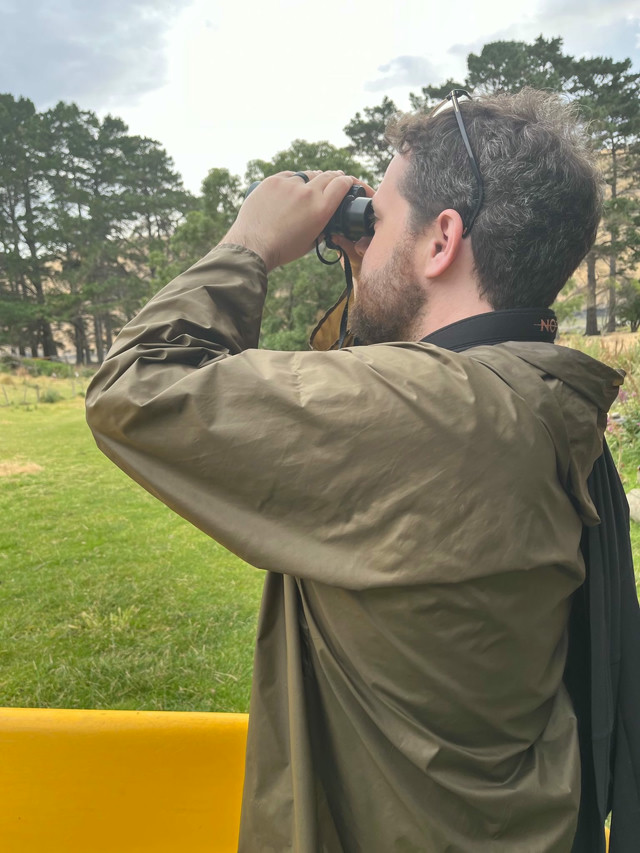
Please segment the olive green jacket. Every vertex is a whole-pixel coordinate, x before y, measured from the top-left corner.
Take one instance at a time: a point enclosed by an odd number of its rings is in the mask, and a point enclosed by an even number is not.
[[[423,343],[394,343],[321,352],[275,352],[256,349],[267,281],[263,261],[242,247],[219,247],[160,292],[121,333],[87,393],[88,420],[102,450],[141,485],[246,561],[267,571],[257,637],[240,847],[242,853],[388,853],[392,851],[548,853],[571,850],[580,795],[580,766],[575,717],[563,683],[570,598],[585,576],[579,548],[582,523],[597,523],[585,480],[600,450],[607,410],[622,379],[618,373],[582,354],[547,343],[504,344],[456,353]]]

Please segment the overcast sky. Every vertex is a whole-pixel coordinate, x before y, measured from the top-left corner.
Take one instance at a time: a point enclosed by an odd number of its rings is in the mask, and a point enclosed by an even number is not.
[[[397,0],[383,5],[373,0],[280,0],[275,4],[257,0],[0,0],[0,91],[29,97],[42,110],[61,100],[76,102],[83,108],[124,118],[132,132],[157,139],[171,155],[188,188],[196,193],[209,168],[225,167],[242,176],[250,158],[269,159],[297,138],[347,144],[342,129],[358,110],[378,104],[386,94],[401,108],[408,107],[408,93],[430,83],[465,77],[467,53],[480,51],[484,44],[500,39],[532,41],[539,35],[564,38],[564,50],[577,56],[598,55],[632,59],[634,70],[640,71],[640,0],[535,0],[521,5],[500,0],[466,0],[437,6],[424,0]]]

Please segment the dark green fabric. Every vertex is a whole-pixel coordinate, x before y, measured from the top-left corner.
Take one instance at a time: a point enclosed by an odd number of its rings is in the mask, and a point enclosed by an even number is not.
[[[578,713],[583,773],[581,813],[573,849],[574,853],[602,853],[605,848],[602,826],[608,813],[612,812],[610,853],[636,853],[640,842],[640,620],[629,534],[629,518],[627,500],[606,443],[603,454],[596,462],[589,480],[589,490],[601,519],[601,526],[585,528],[582,547],[587,567],[586,585],[576,595],[572,615],[571,643],[566,680]]]

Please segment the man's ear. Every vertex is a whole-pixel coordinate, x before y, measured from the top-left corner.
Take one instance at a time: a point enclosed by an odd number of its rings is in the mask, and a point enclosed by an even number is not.
[[[446,209],[429,225],[425,235],[426,239],[425,251],[423,255],[423,271],[427,278],[437,278],[447,271],[457,258],[463,243],[462,234],[464,227],[460,214],[452,209]]]

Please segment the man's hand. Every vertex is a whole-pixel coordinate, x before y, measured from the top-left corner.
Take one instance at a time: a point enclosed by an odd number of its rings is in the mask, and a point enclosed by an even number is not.
[[[340,171],[305,172],[311,180],[307,183],[293,172],[285,171],[265,179],[248,197],[243,204],[236,220],[227,234],[221,242],[242,245],[258,254],[264,260],[268,273],[277,266],[283,265],[305,255],[311,248],[355,180]]]

